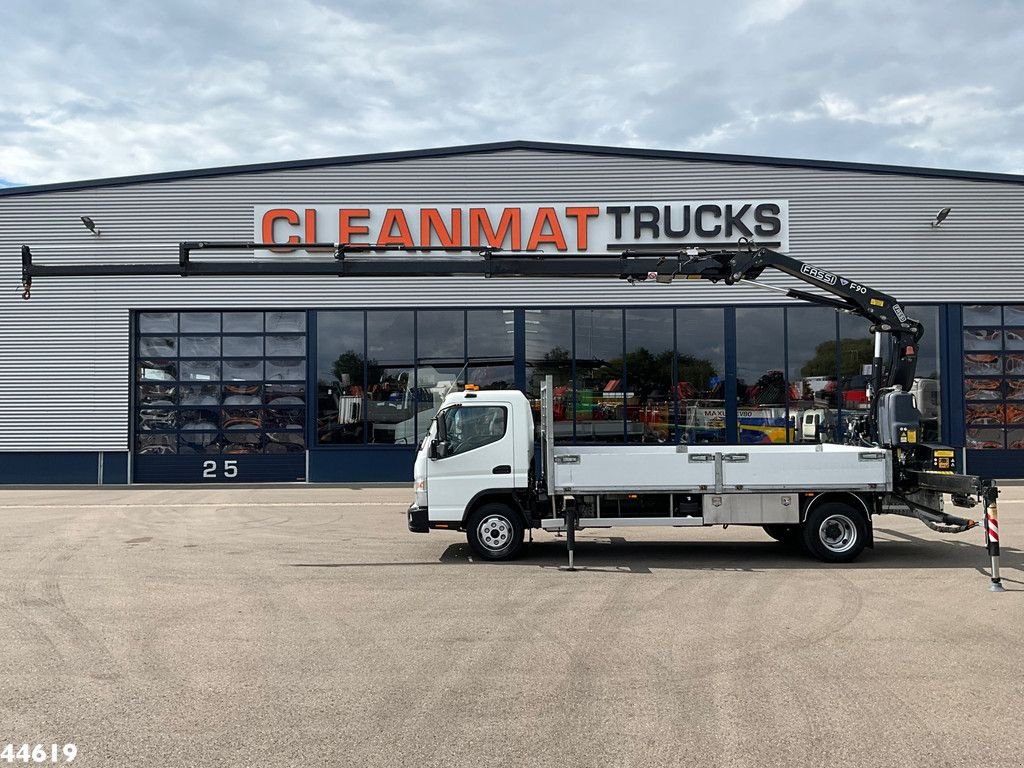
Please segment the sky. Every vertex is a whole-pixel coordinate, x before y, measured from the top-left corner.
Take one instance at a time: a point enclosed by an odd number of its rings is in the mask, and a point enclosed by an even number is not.
[[[1024,0],[740,0],[736,2],[561,2],[328,0],[180,0],[117,2],[98,0],[3,0],[0,17],[0,185],[25,185],[201,168],[514,140],[525,140],[1024,173]]]

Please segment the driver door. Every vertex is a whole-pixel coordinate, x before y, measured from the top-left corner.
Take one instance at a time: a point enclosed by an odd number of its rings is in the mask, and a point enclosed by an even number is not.
[[[510,418],[511,404],[491,402],[475,404],[468,403],[451,406],[439,412],[437,418],[444,419],[447,452],[444,458],[428,459],[427,474],[428,507],[430,521],[448,521],[461,522],[465,508],[476,495],[485,490],[510,488],[514,486],[514,455],[513,424]]]

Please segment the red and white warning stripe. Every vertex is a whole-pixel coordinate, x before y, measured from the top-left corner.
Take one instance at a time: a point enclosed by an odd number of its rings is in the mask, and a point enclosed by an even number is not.
[[[986,511],[986,520],[988,535],[991,541],[998,543],[999,539],[999,535],[998,524],[996,516],[993,514],[991,509]]]

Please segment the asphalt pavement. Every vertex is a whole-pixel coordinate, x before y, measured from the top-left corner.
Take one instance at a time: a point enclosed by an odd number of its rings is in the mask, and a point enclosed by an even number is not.
[[[563,573],[564,540],[540,532],[525,558],[511,563],[475,563],[461,533],[408,534],[403,514],[412,494],[406,488],[0,489],[0,744],[76,744],[75,766],[849,766],[1020,766],[1024,761],[1022,716],[1024,632],[1024,488],[1008,488],[1000,502],[1005,594],[990,593],[982,534],[940,535],[911,519],[877,518],[875,547],[851,565],[823,565],[788,550],[755,528],[587,530],[579,535],[576,573]]]

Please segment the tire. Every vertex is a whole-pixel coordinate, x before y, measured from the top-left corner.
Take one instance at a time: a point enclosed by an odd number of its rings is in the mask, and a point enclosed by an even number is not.
[[[508,560],[517,557],[523,550],[525,527],[521,514],[506,504],[493,502],[484,504],[471,514],[467,522],[467,540],[474,553],[482,559],[491,561]]]
[[[794,535],[798,530],[799,526],[786,524],[767,524],[762,526],[763,530],[772,538],[779,542],[786,544],[790,544],[794,542]]]
[[[828,502],[812,507],[802,527],[803,544],[809,553],[820,560],[832,563],[849,563],[858,557],[866,545],[868,533],[867,524],[863,511],[851,505],[840,502]]]

